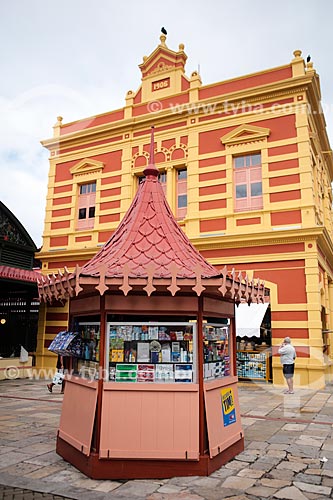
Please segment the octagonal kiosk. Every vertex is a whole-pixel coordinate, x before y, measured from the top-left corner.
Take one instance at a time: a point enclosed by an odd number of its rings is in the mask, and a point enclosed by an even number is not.
[[[144,171],[145,179],[118,228],[101,250],[87,264],[71,273],[67,271],[52,278],[45,277],[39,281],[40,298],[45,300],[70,299],[70,322],[80,334],[81,356],[75,363],[74,372],[67,379],[57,440],[57,453],[88,476],[97,479],[146,478],[167,478],[175,476],[208,475],[244,449],[244,442],[238,399],[236,370],[234,304],[241,301],[264,301],[267,291],[260,281],[255,284],[242,275],[228,274],[225,266],[221,271],[210,265],[192,245],[176,221],[166,201],[153,158],[154,141],[152,136],[150,163]]]

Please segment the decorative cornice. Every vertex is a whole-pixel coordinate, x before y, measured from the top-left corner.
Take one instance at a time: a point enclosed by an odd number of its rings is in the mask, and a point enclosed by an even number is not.
[[[104,163],[99,161],[87,158],[82,160],[75,165],[70,169],[70,173],[75,176],[76,175],[88,174],[94,172],[101,171],[104,167]]]
[[[236,127],[235,129],[221,137],[222,144],[228,145],[234,145],[246,142],[255,142],[263,140],[267,138],[270,134],[270,129],[247,124]]]
[[[160,74],[166,72],[167,72],[175,67],[166,64],[162,62],[160,63],[159,63],[158,67],[148,73],[144,78],[147,78],[151,76],[151,75]]]
[[[253,102],[259,102],[284,95],[293,94],[307,90],[307,86],[314,78],[306,75],[301,77],[294,77],[271,84],[247,89],[199,101],[198,105],[203,108],[210,103],[218,102],[221,105],[216,107],[216,113],[226,108],[224,103],[240,103],[244,100],[249,105]],[[133,127],[134,121],[137,129],[144,127],[150,128],[152,121],[152,114],[148,113],[139,116],[123,119],[116,122],[112,122],[63,135],[59,137],[41,141],[42,145],[50,149],[62,147],[69,147],[76,141],[89,137],[91,141],[106,137],[110,137],[110,130],[114,136],[127,132],[129,127]],[[188,110],[185,105],[182,111],[176,114],[171,114],[170,109],[161,110],[158,114],[153,115],[155,127],[157,128],[159,123],[165,125],[166,120],[172,123],[181,117],[188,114]],[[183,93],[172,95],[177,103],[177,95],[183,95]],[[97,138],[93,139],[94,135]]]
[[[97,277],[80,275],[81,270],[77,265],[74,273],[70,273],[66,267],[63,274],[59,269],[58,275],[47,276],[43,275],[37,278],[38,291],[40,301],[51,302],[55,300],[67,300],[83,292],[85,287],[91,292],[92,285],[101,296],[108,291],[120,291],[125,295],[134,288],[142,293],[146,293],[148,297],[157,289],[174,296],[178,291],[183,291],[193,293],[199,296],[205,292],[219,297],[223,297],[226,301],[238,303],[242,300],[259,303],[265,301],[265,297],[269,292],[262,280],[250,280],[246,274],[239,273],[237,277],[234,269],[229,273],[225,265],[219,276],[208,278],[201,277],[204,271],[199,264],[194,268],[195,278],[177,278],[177,267],[174,267],[171,278],[154,278],[154,267],[150,262],[146,268],[146,276],[135,278],[129,277],[130,271],[127,267],[123,269],[123,276],[118,278],[111,278],[106,276],[105,271]]]
[[[191,242],[199,251],[208,250],[212,250],[224,248],[236,248],[253,247],[271,245],[288,244],[298,242],[303,242],[320,238],[323,234],[323,227],[313,228],[306,229],[296,229],[273,231],[267,235],[267,232],[257,233],[255,239],[254,239],[252,234],[233,234],[213,237],[203,239],[203,237],[199,238],[191,238]]]

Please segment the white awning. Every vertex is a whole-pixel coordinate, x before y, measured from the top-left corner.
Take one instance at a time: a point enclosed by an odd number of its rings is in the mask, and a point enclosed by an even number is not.
[[[235,307],[236,335],[236,336],[245,337],[245,336],[250,337],[255,336],[260,337],[260,327],[262,323],[264,317],[269,304],[267,303],[252,303],[249,305],[246,303],[242,303]]]

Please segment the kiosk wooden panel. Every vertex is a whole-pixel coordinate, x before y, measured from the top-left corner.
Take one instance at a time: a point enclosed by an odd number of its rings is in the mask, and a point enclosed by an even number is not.
[[[66,380],[66,388],[59,427],[58,436],[85,455],[89,456],[91,447],[95,410],[96,412],[97,392],[97,382],[74,377]]]
[[[102,412],[100,458],[153,458],[198,460],[199,456],[198,422],[199,390],[197,384],[167,384],[166,386],[142,384],[125,384],[108,383],[104,387]]]

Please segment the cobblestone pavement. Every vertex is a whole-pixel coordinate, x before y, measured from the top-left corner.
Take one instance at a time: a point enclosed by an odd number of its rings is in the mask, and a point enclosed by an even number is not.
[[[245,437],[245,451],[208,477],[179,477],[163,480],[140,480],[118,481],[89,479],[55,453],[55,442],[61,407],[62,397],[56,387],[53,394],[48,394],[45,382],[32,380],[5,380],[0,383],[0,486],[0,499],[61,499],[97,500],[101,499],[128,500],[217,500],[228,498],[233,500],[260,499],[286,499],[297,500],[333,498],[333,398],[332,387],[328,386],[325,390],[315,391],[299,389],[292,395],[283,395],[282,390],[267,384],[240,384],[239,391],[242,420]]]
[[[47,493],[42,493],[30,490],[20,488],[16,488],[8,486],[0,485],[0,498],[3,500],[61,500],[65,500],[65,497],[60,496]]]

